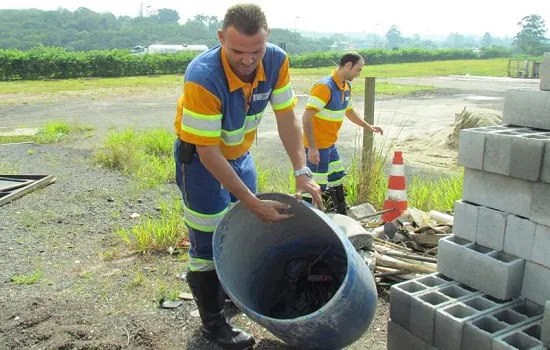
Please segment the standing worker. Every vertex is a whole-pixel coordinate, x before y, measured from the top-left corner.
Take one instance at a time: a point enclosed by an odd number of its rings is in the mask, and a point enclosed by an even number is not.
[[[309,193],[318,207],[322,208],[320,186],[313,181],[311,173],[307,166],[300,124],[294,111],[296,101],[290,82],[288,57],[283,50],[267,42],[269,30],[265,15],[260,7],[254,4],[238,4],[229,8],[224,17],[222,29],[218,31],[219,44],[202,53],[189,64],[184,76],[184,91],[178,102],[174,126],[178,135],[174,150],[176,166],[176,182],[183,196],[185,222],[188,228],[190,243],[187,280],[197,305],[202,322],[202,332],[205,337],[223,347],[234,349],[245,349],[251,347],[255,342],[251,336],[240,330],[232,327],[227,321],[223,310],[225,295],[218,278],[213,260],[212,243],[213,232],[232,202],[239,201],[259,218],[267,223],[287,219],[289,215],[280,212],[288,206],[275,201],[261,200],[256,197],[257,175],[253,159],[249,153],[264,111],[269,101],[275,114],[279,135],[293,166],[296,183],[296,198],[300,199],[302,193]]]
[[[330,75],[319,80],[312,88],[303,117],[304,143],[306,147],[307,163],[313,174],[315,180],[321,187],[323,199],[328,210],[334,209],[338,214],[346,214],[347,210],[343,180],[346,174],[336,146],[339,131],[345,116],[357,125],[372,132],[383,134],[381,127],[371,125],[360,118],[354,109],[351,98],[351,81],[360,75],[365,59],[357,52],[348,52],[341,57],[338,68]],[[328,205],[332,201],[332,206]]]

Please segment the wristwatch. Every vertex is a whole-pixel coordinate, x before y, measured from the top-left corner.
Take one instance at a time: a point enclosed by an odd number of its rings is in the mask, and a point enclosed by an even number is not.
[[[294,172],[295,177],[302,176],[300,175],[305,175],[309,177],[309,178],[313,178],[313,174],[312,173],[308,167],[304,167],[304,168],[299,169],[295,171]]]

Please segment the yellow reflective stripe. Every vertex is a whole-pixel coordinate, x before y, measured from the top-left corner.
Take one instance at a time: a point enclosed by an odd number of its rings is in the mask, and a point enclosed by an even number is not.
[[[339,160],[329,163],[328,174],[331,174],[337,172],[344,171],[344,167],[342,161],[340,160]]]
[[[296,98],[293,91],[291,87],[290,81],[287,85],[279,89],[274,90],[270,100],[273,110],[279,110],[284,109],[290,106],[295,102]]]
[[[255,115],[248,115],[242,128],[235,130],[231,131],[221,130],[221,140],[225,145],[232,146],[241,144],[244,140],[245,134],[256,130],[262,119],[264,113],[259,113]]]
[[[343,184],[344,180],[344,178],[342,178],[340,179],[335,181],[331,181],[328,183],[328,187],[333,187],[338,186],[342,184]]]
[[[322,110],[325,106],[326,105],[324,101],[323,101],[317,97],[312,95],[310,95],[307,102],[306,103],[306,107],[313,107],[319,109],[317,110]]]
[[[332,121],[341,121],[344,119],[345,115],[345,110],[341,110],[335,111],[324,108],[321,111],[315,115],[315,117],[325,120]]]
[[[211,115],[205,115],[194,112],[184,108],[181,122],[182,130],[186,131],[186,132],[201,136],[215,137],[220,135],[222,115],[221,114]]]
[[[276,105],[272,105],[272,109],[275,111],[282,110],[293,105],[293,104],[297,103],[297,97],[293,96],[291,99],[284,103]]]
[[[193,257],[190,257],[189,261],[188,262],[188,266],[189,270],[194,271],[211,271],[215,269],[215,265],[213,261],[214,260],[210,260]]]
[[[181,127],[182,131],[199,136],[210,137],[219,137],[221,133],[221,128],[217,131],[206,131],[200,130],[184,125],[182,121],[182,125]]]
[[[192,228],[200,231],[209,232],[213,232],[225,214],[229,208],[225,208],[223,211],[213,214],[207,214],[199,213],[190,209],[184,205],[184,221]]]
[[[312,172],[313,176],[313,180],[319,184],[319,185],[323,184],[327,184],[328,180],[328,173],[318,173]]]

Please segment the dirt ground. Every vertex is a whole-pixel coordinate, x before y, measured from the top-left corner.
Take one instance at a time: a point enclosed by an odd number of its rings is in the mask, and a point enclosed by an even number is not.
[[[127,250],[115,231],[119,227],[130,228],[137,222],[129,217],[132,213],[158,215],[158,202],[179,196],[174,183],[152,190],[140,190],[136,183],[120,174],[94,166],[91,160],[95,148],[111,129],[162,127],[171,130],[177,91],[157,92],[138,96],[84,95],[58,97],[46,101],[40,99],[0,106],[0,128],[37,127],[49,120],[65,120],[94,126],[93,137],[57,145],[0,145],[0,173],[7,170],[24,174],[53,174],[58,179],[55,183],[0,208],[0,349],[217,349],[203,340],[198,333],[199,322],[193,301],[185,301],[182,306],[172,310],[160,309],[158,302],[169,291],[189,291],[186,283],[177,278],[185,269],[185,256],[164,254],[135,254]],[[386,139],[380,138],[378,142],[391,139],[401,142],[406,161],[408,175],[421,171],[447,171],[449,164],[439,167],[427,157],[414,161],[413,154],[428,155],[426,148],[407,145],[407,137],[432,138],[433,134],[448,128],[465,104],[501,110],[503,102],[502,83],[511,87],[530,88],[532,82],[497,82],[494,91],[477,88],[488,84],[481,79],[465,89],[462,79],[457,89],[450,88],[447,84],[429,94],[390,98],[382,96],[376,99],[377,122],[386,129]],[[362,338],[348,349],[386,349],[386,325],[389,315],[388,290],[380,290],[375,320]],[[267,113],[259,130],[259,140],[254,152],[259,164],[286,159],[278,138],[272,113]],[[233,323],[254,335],[259,349],[291,349],[229,304],[227,310]],[[355,152],[360,134],[352,123],[345,123],[340,140],[343,157],[348,160]],[[35,284],[21,285],[11,282],[14,275],[39,275]],[[304,98],[300,97],[299,116],[303,110]],[[6,100],[14,96],[0,96]],[[423,160],[428,168],[421,168]],[[415,78],[410,83],[419,84]]]

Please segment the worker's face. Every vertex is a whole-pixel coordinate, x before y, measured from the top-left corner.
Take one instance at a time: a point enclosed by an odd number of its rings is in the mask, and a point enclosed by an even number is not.
[[[239,76],[248,76],[254,73],[255,70],[265,53],[268,34],[270,34],[263,28],[256,34],[251,36],[238,32],[234,26],[230,26],[224,31],[218,31],[219,40],[226,50],[228,60],[234,72]]]
[[[364,60],[360,60],[354,65],[353,66],[351,62],[346,63],[346,71],[345,69],[346,80],[352,81],[355,78],[359,76],[364,65]]]

